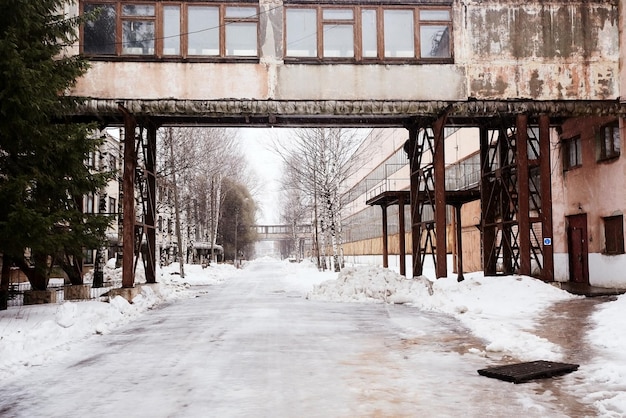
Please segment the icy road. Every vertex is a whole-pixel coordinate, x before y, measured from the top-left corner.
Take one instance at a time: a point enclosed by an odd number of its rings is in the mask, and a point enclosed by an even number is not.
[[[309,300],[299,286],[290,286],[282,275],[280,263],[254,263],[241,274],[221,284],[203,288],[197,297],[161,306],[126,326],[106,335],[93,336],[52,361],[31,369],[17,378],[0,382],[0,417],[404,417],[502,417],[506,416],[551,417],[584,415],[589,411],[571,410],[578,405],[560,397],[555,389],[547,390],[543,383],[515,385],[479,376],[476,371],[490,362],[478,353],[485,348],[452,318],[402,305],[321,302]]]

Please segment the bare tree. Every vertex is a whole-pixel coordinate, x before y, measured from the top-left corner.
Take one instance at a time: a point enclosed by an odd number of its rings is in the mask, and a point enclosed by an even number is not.
[[[205,247],[207,240],[210,246],[210,257],[214,262],[217,231],[221,205],[224,199],[225,191],[222,186],[224,178],[237,178],[240,182],[250,177],[241,174],[248,172],[243,155],[240,149],[236,131],[218,128],[166,128],[160,137],[163,143],[160,149],[158,176],[162,194],[157,209],[164,217],[176,217],[176,226],[178,257],[182,267],[183,262],[197,261],[196,244],[200,241]],[[166,198],[170,194],[174,196],[174,205]],[[171,235],[172,231],[168,229],[166,235]]]
[[[336,128],[297,129],[288,142],[275,140],[274,148],[283,161],[287,174],[290,178],[287,182],[307,193],[313,207],[316,246],[319,250],[318,265],[321,269],[326,269],[326,249],[332,250],[332,264],[335,271],[340,271],[343,265],[343,261],[341,212],[343,208],[341,193],[347,179],[360,165],[359,159],[352,157],[363,137],[358,130]]]

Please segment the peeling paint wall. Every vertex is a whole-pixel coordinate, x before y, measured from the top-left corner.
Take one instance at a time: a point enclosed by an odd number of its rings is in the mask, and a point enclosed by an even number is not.
[[[592,100],[617,99],[620,95],[620,82],[619,49],[619,1],[488,1],[454,1],[453,6],[453,38],[454,64],[285,64],[283,60],[283,2],[275,0],[260,0],[259,7],[260,58],[258,63],[226,63],[118,62],[96,61],[74,90],[77,95],[102,98],[134,98],[221,99],[225,98],[291,100],[466,100],[469,96],[479,99]]]
[[[626,269],[626,255],[604,255],[605,243],[603,218],[626,213],[626,193],[624,193],[624,182],[626,178],[626,156],[624,145],[626,130],[623,123],[620,122],[621,154],[617,159],[597,162],[597,152],[596,136],[602,125],[615,120],[614,118],[587,118],[569,120],[564,124],[560,138],[555,135],[552,140],[552,162],[554,249],[559,260],[564,260],[566,267],[568,258],[567,237],[567,215],[587,214],[589,262],[589,278],[592,285],[611,287],[626,287],[623,273]],[[580,134],[582,147],[582,166],[564,172],[562,149],[560,139],[571,138]],[[555,279],[565,281],[569,279],[569,270],[565,269],[557,275],[555,270]]]
[[[480,98],[522,98],[542,100],[565,99],[611,99],[619,96],[619,81],[618,2],[548,1],[521,3],[509,1],[485,2],[476,1],[462,3],[457,9],[457,22],[462,22],[461,31],[455,32],[456,48],[456,62],[467,69],[470,96]]]

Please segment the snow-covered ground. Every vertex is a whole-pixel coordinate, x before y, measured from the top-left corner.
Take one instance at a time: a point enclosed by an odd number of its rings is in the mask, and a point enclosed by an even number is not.
[[[467,274],[464,281],[458,284],[454,276],[432,282],[425,277],[414,280],[405,278],[392,271],[372,266],[347,267],[342,273],[319,272],[308,261],[298,264],[284,262],[280,267],[284,290],[305,293],[308,299],[344,302],[406,304],[425,310],[438,311],[455,317],[485,343],[484,349],[473,349],[470,354],[495,360],[511,358],[521,361],[539,360],[568,361],[560,347],[533,332],[542,314],[554,303],[578,298],[553,286],[531,278],[519,276],[499,277],[484,277],[481,273]],[[104,334],[144,314],[159,303],[174,303],[177,298],[193,297],[203,289],[197,285],[216,285],[241,272],[228,265],[213,265],[205,269],[200,266],[185,265],[185,279],[176,274],[177,264],[159,271],[158,280],[160,284],[157,293],[147,286],[131,303],[118,296],[107,303],[100,301],[63,302],[63,304],[13,307],[0,312],[0,379],[17,374],[51,359],[60,351],[67,350],[73,344],[97,334]],[[599,416],[614,417],[626,416],[626,322],[622,319],[626,308],[626,295],[602,304],[592,316],[592,327],[585,339],[592,351],[588,364],[582,364],[574,379],[563,379],[569,391],[597,409]],[[114,278],[122,273],[118,270],[108,269],[106,275]],[[268,264],[272,260],[260,260]]]

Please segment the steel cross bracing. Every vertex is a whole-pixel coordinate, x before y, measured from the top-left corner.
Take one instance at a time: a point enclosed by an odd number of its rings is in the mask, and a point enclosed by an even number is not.
[[[140,257],[145,270],[147,283],[155,282],[154,262],[150,261],[156,259],[155,245],[156,237],[155,223],[156,207],[156,175],[155,171],[156,157],[156,128],[148,124],[148,129],[141,124],[136,132],[135,149],[136,160],[135,175],[135,195],[136,213],[134,249],[134,274]]]
[[[411,177],[416,183],[411,187],[416,187],[417,191],[416,198],[417,204],[412,204],[411,208],[413,228],[413,240],[417,242],[418,253],[414,260],[414,275],[421,275],[427,254],[431,254],[433,258],[433,263],[436,267],[435,253],[436,249],[436,238],[435,221],[433,216],[435,212],[434,179],[434,170],[433,157],[435,150],[435,137],[432,128],[426,128],[419,131],[416,136],[416,142],[411,159],[414,163],[411,168]]]
[[[121,188],[121,195],[123,210],[121,229],[123,255],[122,266],[123,270],[122,279],[122,287],[127,288],[134,287],[134,277],[140,254],[144,264],[146,283],[156,283],[156,231],[155,227],[156,209],[156,134],[157,126],[148,119],[139,124],[137,118],[120,105],[118,110],[122,113],[124,120],[124,158]]]
[[[481,128],[481,187],[483,266],[486,275],[507,274],[520,274],[533,275],[552,280],[552,253],[545,255],[543,238],[551,236],[552,225],[551,216],[544,213],[542,202],[545,198],[551,206],[549,152],[548,118],[540,118],[541,125],[529,125],[526,115],[519,115],[515,120],[501,118],[501,126],[496,129]]]

